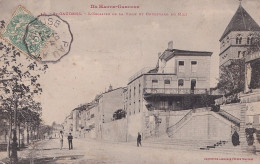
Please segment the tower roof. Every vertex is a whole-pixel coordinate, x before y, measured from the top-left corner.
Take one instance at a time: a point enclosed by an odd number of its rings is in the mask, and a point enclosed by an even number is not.
[[[226,28],[223,34],[220,39],[221,41],[229,32],[234,31],[260,31],[260,27],[259,26],[248,13],[242,6],[243,5],[239,5],[239,6],[235,14],[232,18],[230,22]]]

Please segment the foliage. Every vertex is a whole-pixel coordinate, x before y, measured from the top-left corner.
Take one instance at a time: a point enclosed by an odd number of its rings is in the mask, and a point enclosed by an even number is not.
[[[41,84],[39,83],[39,79],[41,75],[45,73],[48,66],[39,63],[31,59],[27,56],[22,54],[13,46],[0,40],[0,97],[0,122],[6,121],[11,126],[14,122],[14,117],[12,117],[15,111],[17,111],[17,123],[20,127],[20,125],[30,127],[31,130],[36,129],[41,125],[41,113],[42,109],[41,104],[37,99],[42,91]],[[5,22],[1,21],[1,28],[4,27],[4,23]]]
[[[254,138],[253,133],[257,132],[256,131],[256,129],[254,128],[247,128],[245,129],[246,135],[246,139],[249,146],[253,145],[254,142]]]
[[[256,32],[252,34],[252,37],[253,39],[250,45],[247,50],[247,53],[250,54],[254,53],[255,52],[259,52],[260,50],[260,33],[258,32]]]
[[[118,109],[118,110],[114,112],[113,117],[114,121],[115,120],[121,119],[126,117],[126,112],[124,110],[120,109]]]
[[[217,88],[227,96],[236,94],[244,90],[245,82],[245,60],[243,59],[235,59],[237,60],[232,60],[230,64],[225,66],[222,66],[220,69],[220,75],[219,82],[217,86]]]
[[[249,88],[253,89],[258,88],[260,87],[260,80],[259,82],[260,74],[260,68],[259,63],[260,65],[260,60],[258,59],[251,61],[250,62],[252,69],[251,80],[249,86]],[[255,32],[252,36],[252,41],[250,45],[247,50],[249,56],[250,55],[256,53],[260,53],[260,34],[259,32]]]

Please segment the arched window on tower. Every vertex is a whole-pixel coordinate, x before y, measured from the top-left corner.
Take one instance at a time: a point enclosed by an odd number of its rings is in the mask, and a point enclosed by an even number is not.
[[[247,44],[252,44],[252,37],[253,39],[252,34],[250,34],[249,36],[248,34],[247,40]]]
[[[236,44],[241,44],[242,40],[242,38],[241,34],[238,34],[236,38]]]
[[[252,44],[253,40],[253,37],[251,33],[247,38],[247,44]]]

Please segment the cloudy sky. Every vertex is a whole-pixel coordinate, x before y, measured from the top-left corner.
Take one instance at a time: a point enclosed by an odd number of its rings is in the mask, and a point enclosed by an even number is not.
[[[19,0],[15,1],[5,0],[0,0],[0,19],[9,21],[12,13],[19,4],[24,6],[35,16],[44,12],[48,13],[53,12],[80,12],[84,15],[76,16],[69,15],[60,17],[69,22],[74,39],[70,53],[59,62],[55,64],[49,64],[49,68],[46,74],[41,78],[44,93],[41,97],[41,101],[43,106],[43,118],[46,123],[50,124],[54,121],[61,123],[71,110],[80,104],[89,102],[99,93],[104,91],[111,83],[114,88],[127,85],[128,78],[143,67],[153,67],[156,65],[158,52],[163,52],[167,47],[168,41],[172,40],[174,44],[174,48],[188,50],[192,50],[209,51],[213,52],[211,64],[211,86],[215,86],[218,73],[219,40],[227,25],[237,9],[239,4],[239,0],[133,0],[44,0],[40,1],[36,0]],[[260,0],[243,0],[242,5],[257,22],[260,23]],[[106,5],[139,5],[140,9],[94,9],[90,8],[90,4],[97,5],[101,4]],[[127,16],[126,13],[186,13],[188,16]],[[117,13],[123,13],[123,16],[101,16],[87,15],[88,12]]]

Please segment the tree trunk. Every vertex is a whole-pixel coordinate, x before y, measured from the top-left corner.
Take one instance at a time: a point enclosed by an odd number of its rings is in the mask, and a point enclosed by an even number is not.
[[[21,130],[20,127],[20,123],[18,123],[18,147],[20,148],[21,147],[20,140],[20,134]]]
[[[27,123],[27,145],[29,145],[29,136],[30,138],[29,133],[29,128]]]
[[[7,155],[9,159],[10,157],[10,143],[12,139],[12,114],[11,112],[9,123],[9,130],[8,134],[9,132],[8,136],[8,140],[7,151]]]

